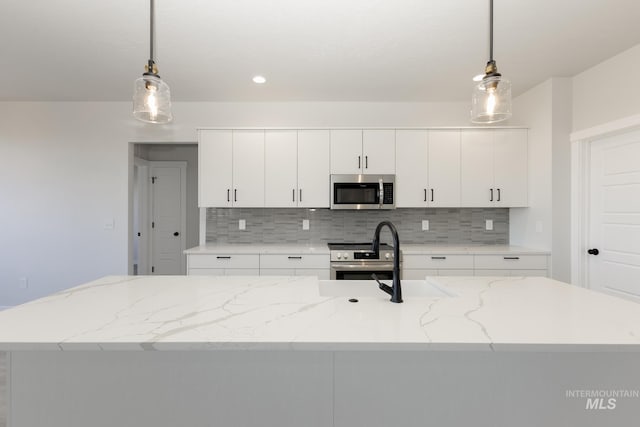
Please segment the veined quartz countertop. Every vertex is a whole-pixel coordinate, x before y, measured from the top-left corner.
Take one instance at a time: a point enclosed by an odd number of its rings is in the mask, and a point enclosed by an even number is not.
[[[336,350],[400,350],[579,351],[583,350],[640,351],[640,304],[540,277],[433,277],[428,279],[459,296],[438,298],[406,297],[403,304],[390,303],[387,295],[360,297],[358,303],[350,303],[346,297],[321,297],[316,277],[266,277],[133,276],[129,277],[108,277],[0,312],[0,350],[221,350],[225,349]]]
[[[319,243],[311,245],[299,244],[242,244],[208,243],[206,245],[202,245],[185,250],[185,254],[224,254],[228,253],[239,254],[285,254],[289,253],[302,254],[329,254],[329,250],[326,244]],[[403,254],[484,254],[489,255],[494,254],[498,255],[519,254],[538,254],[547,255],[551,252],[542,250],[509,245],[448,245],[426,244],[401,244],[401,249]]]

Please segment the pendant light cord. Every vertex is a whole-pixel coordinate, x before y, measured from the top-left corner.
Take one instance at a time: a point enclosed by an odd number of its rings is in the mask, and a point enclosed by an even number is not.
[[[490,0],[490,56],[490,61],[493,62],[493,0]]]
[[[150,0],[150,60],[153,61],[154,59],[154,24],[155,8],[155,4],[154,0]]]

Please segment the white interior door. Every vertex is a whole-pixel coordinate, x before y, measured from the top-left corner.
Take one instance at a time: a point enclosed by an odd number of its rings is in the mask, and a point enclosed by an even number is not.
[[[152,198],[152,241],[151,248],[152,274],[161,275],[174,275],[185,274],[185,264],[184,259],[186,223],[186,162],[149,162],[152,180],[151,190]]]
[[[640,301],[640,131],[625,134],[596,141],[591,144],[590,207],[590,233],[589,237],[590,247],[584,250],[590,250],[589,263],[589,285],[593,289]]]

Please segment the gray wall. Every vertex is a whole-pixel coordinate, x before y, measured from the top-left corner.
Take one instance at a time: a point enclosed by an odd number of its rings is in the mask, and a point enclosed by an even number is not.
[[[509,209],[399,209],[388,211],[336,211],[325,209],[290,209],[208,208],[207,213],[207,242],[230,243],[301,243],[310,244],[330,242],[364,242],[371,241],[376,225],[383,220],[391,220],[398,230],[401,243],[430,244],[509,244]],[[494,223],[494,231],[485,231],[485,219],[492,219]],[[421,231],[421,222],[426,219],[430,221],[430,231]],[[302,230],[302,219],[310,219],[310,230],[306,231]],[[240,218],[246,220],[246,230],[242,231],[237,228]],[[390,242],[390,234],[383,235],[383,241]]]

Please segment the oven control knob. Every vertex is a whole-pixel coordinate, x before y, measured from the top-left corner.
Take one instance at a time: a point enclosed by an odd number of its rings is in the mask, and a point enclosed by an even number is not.
[[[337,255],[337,259],[341,259],[342,257],[342,256],[339,252]]]
[[[385,256],[386,259],[390,259],[391,255],[388,253],[386,253]]]
[[[346,253],[344,253],[343,256],[344,259],[347,259],[348,258],[348,254]]]

